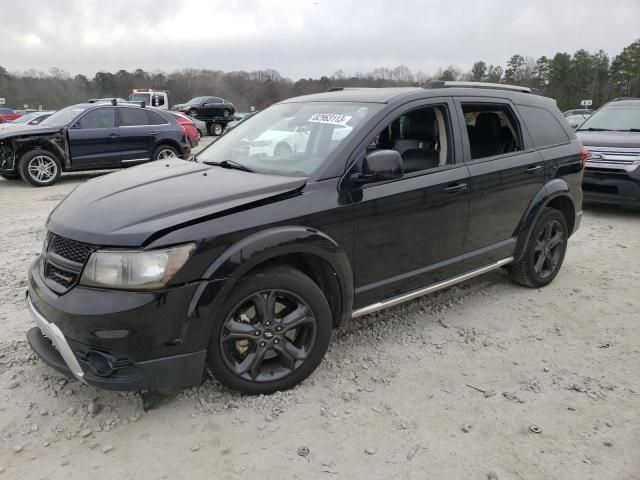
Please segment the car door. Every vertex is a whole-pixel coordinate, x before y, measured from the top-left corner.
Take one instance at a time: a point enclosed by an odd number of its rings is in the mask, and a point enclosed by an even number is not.
[[[123,165],[130,163],[146,161],[150,160],[155,145],[157,140],[161,135],[160,128],[156,125],[150,125],[148,112],[144,109],[139,107],[130,107],[122,106],[118,107],[120,131],[121,161]]]
[[[459,99],[455,101],[461,123],[464,147],[464,159],[470,174],[470,194],[469,226],[464,248],[467,270],[475,269],[509,257],[513,254],[516,244],[516,231],[530,202],[545,182],[545,164],[541,154],[533,146],[521,118],[511,102],[505,99],[483,97]],[[486,119],[490,117],[494,122],[493,127],[486,127],[484,121],[479,124],[481,118]],[[496,116],[500,126],[495,125]]]
[[[218,116],[217,109],[218,104],[216,104],[215,97],[207,97],[203,102],[201,111],[203,112],[203,116],[208,117],[208,118]]]
[[[354,193],[354,268],[356,292],[355,307],[358,308],[420,288],[456,275],[463,271],[462,253],[467,225],[469,204],[467,186],[469,179],[468,169],[461,161],[458,125],[452,120],[453,104],[449,97],[428,101],[414,102],[397,110],[383,122],[390,127],[393,121],[401,120],[421,109],[434,108],[441,109],[446,135],[439,149],[445,161],[434,167],[407,173],[397,180],[366,185]],[[382,130],[378,129],[377,143],[381,145]],[[382,148],[399,145],[400,138]]]
[[[69,150],[73,170],[114,167],[120,165],[120,153],[119,130],[116,124],[116,108],[111,106],[105,106],[89,110],[68,128]]]

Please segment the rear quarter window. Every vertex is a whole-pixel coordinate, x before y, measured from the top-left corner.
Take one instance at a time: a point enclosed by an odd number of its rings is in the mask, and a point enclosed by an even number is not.
[[[546,109],[530,106],[518,105],[517,107],[532,138],[533,142],[536,147],[545,147],[568,143],[570,139],[563,127],[553,114]]]

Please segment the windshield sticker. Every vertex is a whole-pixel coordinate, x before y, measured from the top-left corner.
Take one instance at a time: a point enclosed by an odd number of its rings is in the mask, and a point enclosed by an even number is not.
[[[349,116],[340,114],[317,113],[311,116],[308,122],[313,123],[318,123],[335,125],[346,126],[346,123],[353,117]]]

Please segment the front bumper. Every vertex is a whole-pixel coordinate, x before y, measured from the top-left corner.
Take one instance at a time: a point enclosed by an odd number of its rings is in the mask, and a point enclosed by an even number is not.
[[[203,281],[151,293],[102,290],[76,286],[63,294],[57,294],[46,286],[36,260],[29,273],[29,289],[27,293],[27,307],[37,325],[26,334],[32,349],[45,363],[64,374],[96,387],[112,390],[152,390],[168,387],[185,387],[202,383],[211,324],[213,299],[225,281]],[[200,301],[198,291],[205,298]]]
[[[583,179],[583,183],[582,187],[585,201],[588,202],[613,204],[635,206],[640,206],[640,167],[632,172],[628,172],[620,170],[607,170],[606,169],[585,169]]]

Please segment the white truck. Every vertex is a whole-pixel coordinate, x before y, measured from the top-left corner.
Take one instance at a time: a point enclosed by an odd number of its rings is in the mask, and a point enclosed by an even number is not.
[[[147,89],[134,89],[129,96],[129,101],[139,103],[144,102],[145,105],[167,110],[169,109],[169,102],[168,91]]]

